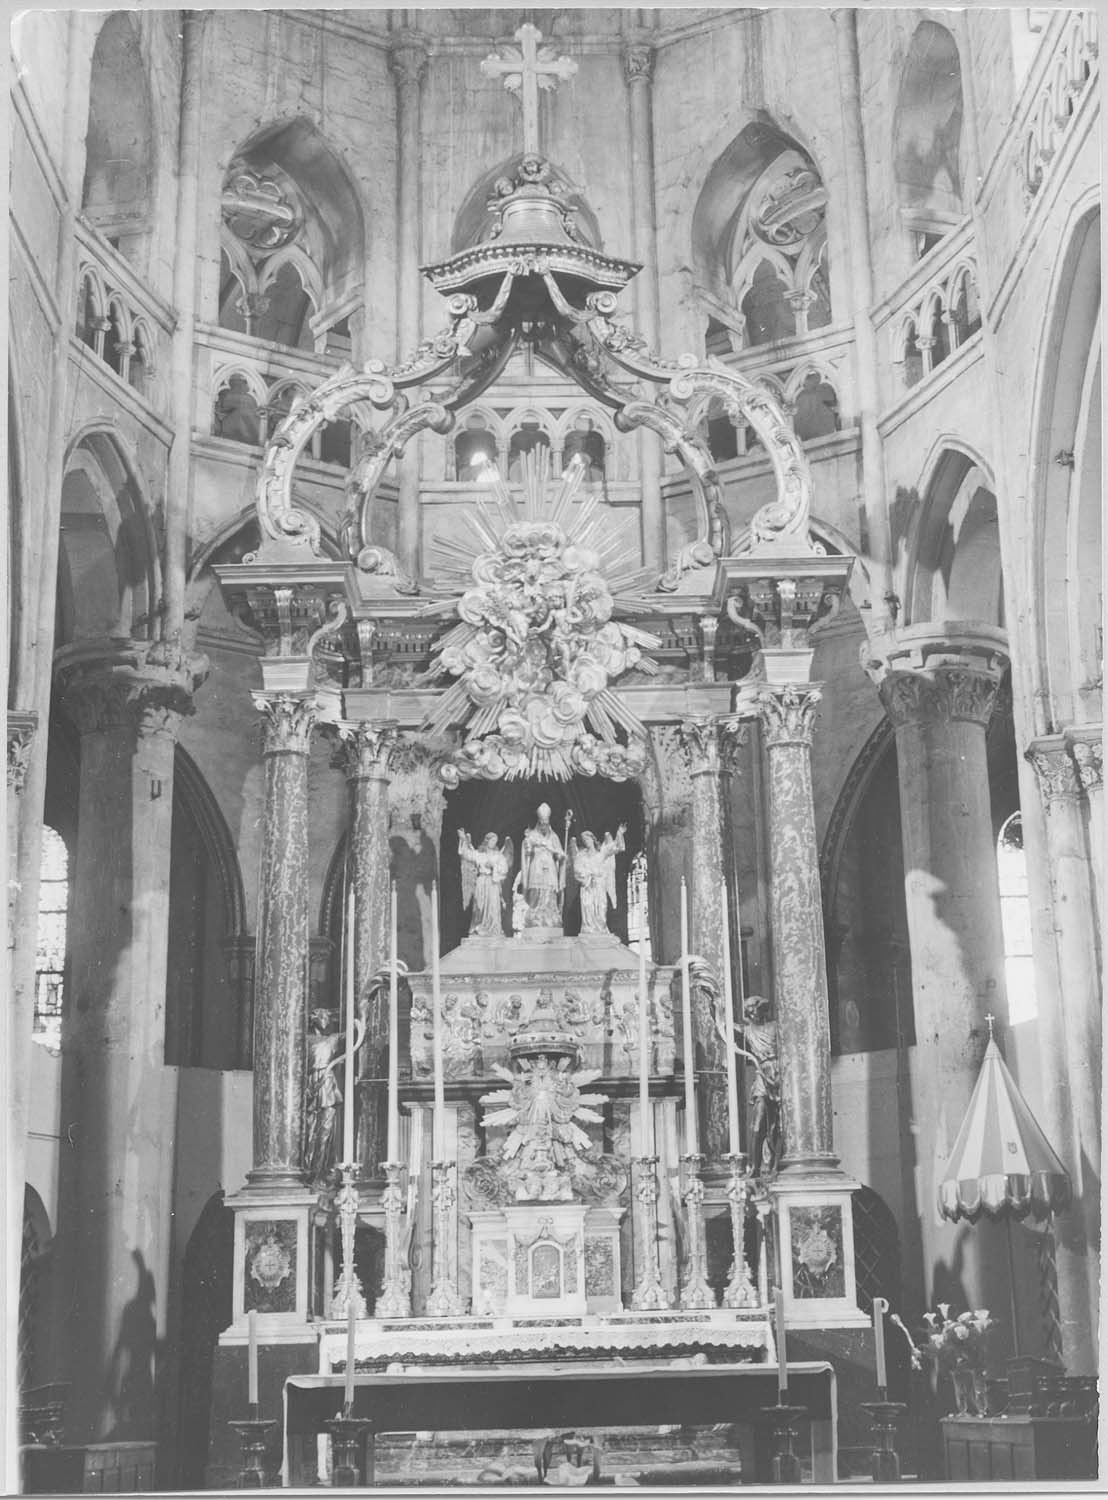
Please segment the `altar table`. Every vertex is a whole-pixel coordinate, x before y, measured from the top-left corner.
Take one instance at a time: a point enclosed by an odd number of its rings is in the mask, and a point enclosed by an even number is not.
[[[419,1371],[403,1374],[360,1374],[355,1378],[354,1415],[371,1423],[365,1454],[365,1485],[374,1484],[374,1436],[386,1432],[505,1430],[546,1432],[574,1430],[602,1433],[608,1427],[708,1426],[727,1423],[738,1425],[745,1483],[758,1483],[755,1432],[764,1420],[759,1409],[777,1403],[776,1366],[765,1364],[679,1368],[544,1369],[540,1367]],[[807,1407],[811,1418],[813,1483],[826,1485],[836,1482],[837,1416],[834,1368],[827,1362],[800,1362],[789,1365],[789,1401]],[[309,1438],[326,1430],[324,1423],[341,1413],[345,1382],[341,1375],[296,1375],[286,1381],[286,1440]]]

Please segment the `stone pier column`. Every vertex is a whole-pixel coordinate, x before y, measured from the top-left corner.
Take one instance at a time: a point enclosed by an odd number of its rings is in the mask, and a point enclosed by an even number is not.
[[[919,1196],[927,1299],[959,1301],[965,1306],[1002,1306],[1009,1277],[1002,1244],[980,1224],[972,1235],[938,1217],[937,1188],[968,1106],[988,1039],[987,1013],[1006,1023],[1004,953],[985,737],[1005,662],[1003,631],[956,627],[943,634],[918,627],[888,638],[884,654],[866,663],[895,729],[916,1034],[914,1111],[920,1127]]]
[[[783,1143],[782,1173],[830,1171],[837,1165],[833,1144],[830,1074],[830,1031],[822,907],[811,773],[811,748],[815,711],[822,697],[819,688],[808,683],[755,688],[744,701],[759,717],[765,751],[768,789],[768,836],[771,866],[770,902],[774,965],[774,1005],[780,1057]]]
[[[1077,766],[1079,780],[1086,804],[1085,817],[1091,867],[1094,879],[1093,909],[1098,937],[1101,938],[1100,915],[1103,909],[1104,890],[1103,879],[1103,842],[1104,820],[1103,787],[1103,725],[1098,724],[1069,729],[1064,737]]]
[[[714,717],[693,717],[679,724],[679,734],[691,774],[692,856],[689,866],[690,941],[693,954],[705,960],[722,983],[724,960],[724,935],[721,890],[725,871],[723,799],[721,793],[721,768],[720,725]],[[693,1015],[698,1059],[698,1095],[703,1125],[703,1149],[709,1157],[717,1157],[729,1150],[724,1042],[719,1030],[720,1018],[702,1008]],[[732,935],[732,959],[737,962],[738,948]]]
[[[356,1155],[364,1177],[377,1178],[385,1147],[383,1128],[385,1118],[388,1035],[388,995],[374,980],[389,963],[388,919],[389,915],[390,861],[388,792],[390,755],[398,732],[394,723],[375,724],[364,722],[339,725],[339,743],[335,758],[347,776],[351,796],[349,849],[350,877],[356,894],[355,985],[357,1011],[367,1027],[358,1069],[359,1095]]]
[[[265,803],[258,917],[253,1052],[253,1164],[248,1183],[255,1188],[302,1186],[302,1123],[306,1052],[309,957],[308,867],[308,763],[316,710],[314,695],[253,692],[254,704],[264,716]]]
[[[657,349],[660,325],[654,168],[652,82],[657,46],[652,32],[645,27],[632,32],[625,44],[623,53],[629,100],[630,179],[632,203],[632,254],[644,266],[634,285],[637,328],[649,347]],[[665,515],[661,497],[662,449],[655,435],[645,431],[640,438],[641,530],[644,567],[661,570],[665,567],[666,547]]]
[[[98,1441],[110,1432],[121,1439],[150,1441],[155,1437],[169,1289],[177,1070],[164,1063],[166,972],[175,742],[182,714],[192,712],[191,694],[204,675],[199,661],[158,659],[158,647],[137,643],[96,659],[75,652],[60,671],[61,702],[81,733],[78,827],[69,928],[70,967],[62,1039],[62,1097],[54,1368],[74,1385],[67,1413],[67,1433],[76,1442]]]
[[[424,39],[414,30],[402,29],[390,38],[388,58],[395,79],[397,100],[397,263],[399,270],[397,309],[397,356],[402,361],[413,352],[419,340],[421,321],[421,165],[423,146],[421,131],[422,86],[428,63],[428,51]],[[420,522],[418,454],[414,447],[400,458],[398,477],[398,529],[396,550],[403,567],[416,578],[420,571]]]
[[[1074,1209],[1058,1218],[1055,1235],[1060,1317],[1064,1356],[1071,1373],[1095,1371],[1095,1332],[1099,1279],[1101,1111],[1101,983],[1094,936],[1096,921],[1083,822],[1080,768],[1064,738],[1060,734],[1033,740],[1025,756],[1036,771],[1043,807],[1058,981],[1057,994],[1040,994],[1038,1017],[1048,1136],[1071,1173],[1076,1201]]]

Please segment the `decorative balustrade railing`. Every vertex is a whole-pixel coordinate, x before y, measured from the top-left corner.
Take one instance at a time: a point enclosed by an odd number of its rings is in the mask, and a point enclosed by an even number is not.
[[[874,312],[879,338],[885,338],[894,379],[885,396],[890,404],[937,369],[959,347],[981,328],[976,259],[972,222],[968,220],[958,229],[947,235],[918,262],[907,279]]]
[[[306,397],[341,367],[341,357],[287,347],[203,323],[197,328],[197,427],[216,437],[249,446],[265,446],[297,400]],[[313,437],[306,455],[320,462],[349,468],[353,448],[350,421],[337,421],[325,425]]]
[[[73,325],[76,337],[125,382],[148,401],[152,400],[151,383],[156,374],[169,368],[169,342],[177,320],[172,308],[145,284],[128,260],[94,229],[78,217],[76,232],[78,247],[77,305]]]
[[[1095,9],[1059,10],[1050,19],[1026,83],[1016,115],[1016,139],[1019,144],[1019,167],[1027,205],[1040,192],[1082,102],[1095,89],[1098,76],[1098,18]]]

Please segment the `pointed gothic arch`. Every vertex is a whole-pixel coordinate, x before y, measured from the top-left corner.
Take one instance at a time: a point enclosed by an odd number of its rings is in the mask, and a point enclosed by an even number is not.
[[[126,254],[131,243],[149,228],[152,211],[158,133],[155,121],[147,67],[138,26],[128,11],[115,11],[103,22],[94,48],[90,80],[85,169],[81,205],[83,214]]]
[[[898,198],[906,226],[921,236],[920,251],[926,251],[933,236],[941,236],[963,217],[964,166],[962,159],[963,96],[960,55],[953,34],[936,20],[921,20],[912,37],[901,74],[893,126],[894,171]]]

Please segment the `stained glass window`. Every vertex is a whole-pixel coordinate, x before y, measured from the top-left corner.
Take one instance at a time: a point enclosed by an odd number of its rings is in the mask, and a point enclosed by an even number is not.
[[[43,831],[40,879],[36,960],[36,982],[33,1033],[36,1040],[55,1052],[60,1048],[69,892],[67,848],[61,836],[47,826]]]

